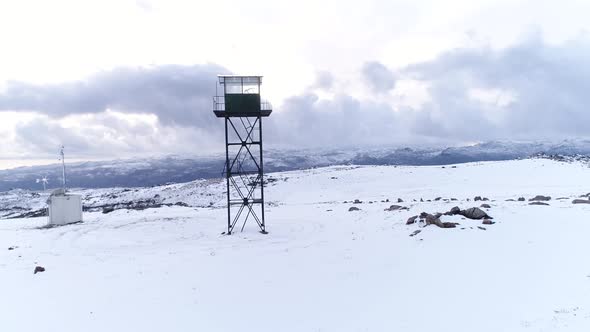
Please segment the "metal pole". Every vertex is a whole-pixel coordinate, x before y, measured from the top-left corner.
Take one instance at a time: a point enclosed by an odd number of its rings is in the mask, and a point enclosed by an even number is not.
[[[261,181],[261,216],[262,232],[263,234],[267,234],[267,232],[265,228],[265,222],[264,199],[264,182],[263,159],[263,154],[262,131],[262,120],[261,116],[258,116],[259,128],[259,144],[260,162],[259,169]]]
[[[231,221],[230,198],[230,176],[229,153],[228,128],[228,117],[225,117],[225,130],[226,152],[226,178],[227,200],[227,222],[228,228],[227,235],[231,234]]]
[[[65,163],[64,146],[62,146],[60,151],[62,162],[62,185],[64,193],[65,193],[66,187],[66,174]]]

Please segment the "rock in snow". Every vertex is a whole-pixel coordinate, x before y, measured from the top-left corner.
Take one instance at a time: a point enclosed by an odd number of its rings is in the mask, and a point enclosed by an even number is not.
[[[384,211],[388,211],[405,210],[409,210],[407,209],[409,208],[398,205],[392,205],[388,208],[384,209]]]
[[[575,199],[571,202],[574,204],[590,204],[590,200],[580,199]]]
[[[462,215],[467,218],[477,220],[486,218],[490,219],[494,219],[491,216],[487,215],[487,213],[482,210],[481,209],[476,207],[473,207],[468,209],[459,211],[459,214]]]
[[[416,230],[409,235],[411,237],[412,237],[420,233],[422,231],[420,230]]]
[[[530,201],[547,201],[551,200],[551,197],[549,196],[538,195],[530,199],[528,200]]]
[[[456,206],[454,207],[449,211],[451,215],[456,215],[460,213],[461,211],[462,210],[458,207]]]
[[[534,202],[530,202],[529,205],[538,205],[549,206],[550,204],[539,201],[532,201]]]

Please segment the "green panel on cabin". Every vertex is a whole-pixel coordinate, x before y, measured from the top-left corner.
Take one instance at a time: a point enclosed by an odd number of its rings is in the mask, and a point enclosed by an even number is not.
[[[230,113],[249,112],[260,112],[261,107],[260,96],[259,94],[225,94],[225,111]]]

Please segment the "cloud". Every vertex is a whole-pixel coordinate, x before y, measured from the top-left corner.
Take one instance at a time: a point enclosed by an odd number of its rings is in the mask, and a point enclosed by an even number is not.
[[[360,73],[363,82],[378,93],[366,96],[353,94],[346,90],[347,85],[335,84],[334,73],[320,71],[312,87],[275,105],[274,113],[264,121],[266,147],[336,147],[371,145],[447,145],[490,140],[518,140],[557,139],[586,136],[590,133],[590,42],[582,37],[560,45],[547,44],[535,36],[509,47],[500,50],[487,47],[462,48],[448,51],[431,60],[392,70],[377,62],[365,62]],[[211,97],[214,93],[215,75],[228,70],[216,65],[196,66],[164,66],[145,68],[123,68],[97,74],[82,82],[43,86],[11,81],[0,94],[0,110],[37,111],[39,119],[21,122],[14,130],[14,139],[22,149],[31,153],[52,152],[64,141],[79,155],[113,155],[213,152],[223,144],[223,122],[211,115]],[[422,88],[428,97],[421,103],[396,103],[396,94],[402,97],[402,83],[412,81]],[[320,92],[314,94],[314,89],[331,91],[327,97]],[[413,84],[404,84],[409,90]]]
[[[334,82],[334,76],[328,71],[320,71],[316,72],[316,78],[315,82],[312,87],[321,89],[325,90],[329,90],[333,88]]]
[[[464,138],[481,140],[497,138],[510,139],[540,139],[589,135],[590,129],[590,96],[587,92],[590,87],[590,44],[587,39],[573,40],[562,45],[550,45],[545,43],[536,35],[514,46],[498,51],[489,48],[469,49],[459,49],[448,52],[431,61],[413,65],[406,68],[403,73],[429,83],[430,103],[424,107],[436,119],[444,134]],[[497,98],[473,98],[474,90],[488,97],[495,94]]]
[[[197,128],[161,126],[154,115],[132,115],[111,111],[86,115],[76,115],[65,117],[66,123],[72,123],[77,125],[65,125],[63,119],[53,119],[46,116],[39,116],[32,120],[17,125],[14,129],[14,145],[21,151],[19,158],[50,158],[54,157],[58,147],[64,144],[69,155],[78,158],[110,158],[132,156],[143,156],[167,154],[194,154],[211,153],[221,148],[223,138],[221,128],[215,136],[211,131]]]
[[[375,61],[367,62],[362,66],[361,71],[363,78],[368,84],[371,89],[378,93],[382,93],[387,92],[394,88],[396,81],[395,77],[392,71],[385,66],[379,62]]]
[[[428,100],[417,107],[398,106],[395,102],[351,96],[341,91],[331,99],[321,99],[316,95],[307,93],[287,99],[278,113],[269,120],[273,126],[267,126],[276,141],[286,144],[326,146],[376,144],[429,144],[442,145],[491,140],[538,140],[588,136],[590,131],[590,42],[584,38],[557,45],[546,44],[536,35],[505,49],[496,50],[486,47],[456,49],[442,54],[433,60],[414,64],[396,71],[397,81],[409,80],[425,83]],[[368,84],[379,92],[385,92],[397,85],[392,71],[380,63],[373,62],[363,65],[362,74]]]
[[[230,73],[227,69],[216,65],[209,64],[191,66],[171,65],[131,68],[119,68],[99,73],[83,81],[49,85],[37,85],[20,82],[8,82],[0,95],[0,111],[35,111],[53,117],[61,117],[73,114],[101,113],[109,109],[126,113],[142,113],[155,114],[164,125],[188,126],[202,128],[207,128],[214,124],[215,118],[211,117],[211,99],[215,91],[216,75]]]

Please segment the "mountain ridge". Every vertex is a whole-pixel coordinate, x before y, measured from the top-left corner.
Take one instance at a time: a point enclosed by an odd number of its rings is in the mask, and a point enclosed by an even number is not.
[[[349,148],[286,150],[265,150],[265,171],[269,173],[338,165],[406,165],[410,166],[459,164],[469,162],[519,159],[539,154],[572,156],[573,155],[590,155],[590,140],[580,139],[569,139],[557,142],[530,142],[492,141],[466,146],[439,148],[394,147],[380,148]],[[161,157],[79,162],[67,164],[67,172],[68,186],[80,188],[137,187],[187,182],[199,179],[221,178],[224,164],[224,156],[188,156],[170,155]],[[61,182],[61,166],[57,164],[23,167],[0,171],[0,191],[15,189],[40,190],[42,185],[35,181],[42,176],[47,176],[49,180],[48,188],[58,187]]]

